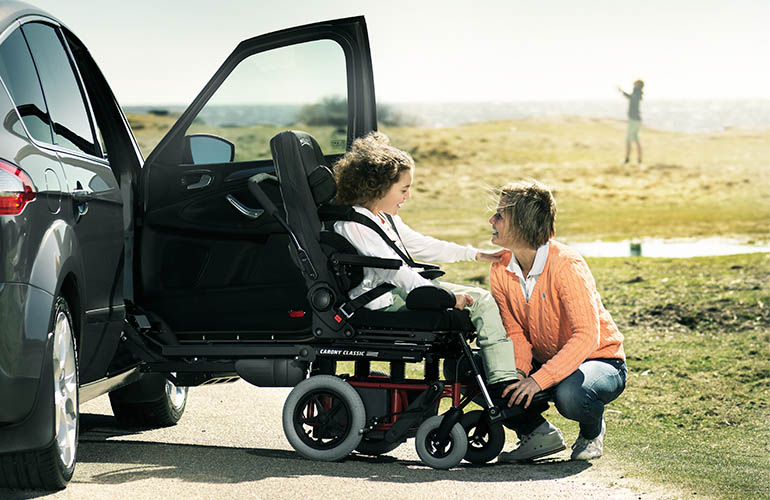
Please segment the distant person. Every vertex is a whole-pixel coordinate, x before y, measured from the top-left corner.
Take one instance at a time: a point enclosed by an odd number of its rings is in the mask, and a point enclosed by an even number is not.
[[[376,224],[393,243],[389,245],[374,229],[354,221],[339,221],[334,224],[334,230],[349,240],[362,255],[403,260],[404,264],[397,270],[365,267],[362,283],[349,292],[353,299],[370,291],[382,283],[391,283],[397,287],[368,302],[365,307],[375,310],[398,311],[405,309],[406,294],[419,287],[430,286],[441,288],[451,295],[456,309],[467,309],[478,334],[478,341],[491,394],[499,398],[503,389],[518,378],[512,342],[507,336],[495,302],[489,291],[480,288],[427,279],[405,262],[415,259],[431,262],[453,262],[462,260],[495,262],[500,260],[503,250],[487,252],[426,236],[410,228],[397,215],[401,206],[409,199],[415,163],[409,154],[392,146],[384,134],[375,132],[353,141],[352,148],[333,166],[337,185],[337,202],[352,205],[354,210]]]
[[[566,448],[562,433],[541,415],[549,406],[543,402],[530,403],[536,393],[554,387],[555,406],[561,415],[579,423],[580,433],[572,448],[571,460],[590,460],[602,457],[605,432],[604,407],[624,391],[627,373],[622,335],[601,300],[592,274],[584,259],[573,249],[553,239],[556,210],[555,202],[548,187],[536,182],[520,182],[505,186],[501,191],[496,213],[488,220],[492,226],[492,243],[509,249],[500,262],[493,263],[490,270],[490,285],[508,335],[513,341],[517,368],[523,378],[502,390],[508,406],[523,405],[524,413],[506,420],[505,425],[515,430],[520,439],[518,447],[499,456],[498,462],[522,462],[556,453]]]
[[[626,151],[624,163],[628,163],[630,158],[631,142],[636,142],[638,157],[638,163],[642,163],[642,149],[639,138],[639,131],[641,126],[640,101],[642,100],[644,83],[642,80],[636,80],[633,85],[633,90],[631,94],[627,93],[618,86],[618,90],[629,100],[628,113],[628,124],[626,140]]]

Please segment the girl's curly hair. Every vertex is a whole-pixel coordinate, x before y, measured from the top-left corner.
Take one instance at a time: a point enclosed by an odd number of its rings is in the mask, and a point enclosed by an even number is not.
[[[387,136],[378,132],[372,132],[366,136],[355,140],[350,150],[334,164],[334,173],[337,186],[336,201],[341,204],[354,205],[364,205],[383,197],[393,184],[397,182],[402,172],[414,168],[414,161],[409,154],[392,146]]]

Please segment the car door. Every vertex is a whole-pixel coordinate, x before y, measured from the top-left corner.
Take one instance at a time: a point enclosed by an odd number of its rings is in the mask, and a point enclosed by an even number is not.
[[[247,189],[247,179],[258,172],[274,172],[268,140],[284,129],[302,129],[316,137],[331,164],[355,139],[377,128],[370,54],[366,27],[363,16],[296,27],[241,42],[146,160],[143,175],[143,213],[140,230],[138,303],[165,321],[180,338],[231,338],[235,332],[242,339],[273,340],[275,332],[283,332],[282,339],[292,334],[307,336],[308,324],[304,283],[288,255],[288,236],[275,221],[261,214],[261,208]],[[281,206],[277,186],[268,194]]]

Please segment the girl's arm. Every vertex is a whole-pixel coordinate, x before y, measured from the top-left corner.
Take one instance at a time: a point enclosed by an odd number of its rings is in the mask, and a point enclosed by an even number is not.
[[[418,261],[437,262],[454,262],[464,260],[474,261],[478,250],[469,245],[465,246],[424,235],[412,229],[403,222],[399,216],[392,216],[393,220],[400,237],[403,243],[413,258]]]
[[[353,222],[341,221],[335,223],[334,229],[352,243],[361,254],[366,256],[395,259],[401,260],[392,248],[388,246],[376,232],[366,226]],[[391,283],[408,293],[415,288],[422,286],[434,286],[431,282],[419,275],[417,271],[404,264],[398,270],[374,268],[366,268],[372,272],[372,287],[385,282]]]

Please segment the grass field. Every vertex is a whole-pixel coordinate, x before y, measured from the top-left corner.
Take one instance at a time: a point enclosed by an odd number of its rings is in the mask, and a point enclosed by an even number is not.
[[[724,498],[770,498],[770,254],[684,259],[616,258],[588,259],[604,301],[624,335],[630,375],[625,393],[608,408],[606,455],[595,467],[664,484],[683,494]],[[714,134],[684,134],[643,129],[645,163],[622,165],[624,122],[605,119],[562,117],[477,124],[447,129],[383,128],[395,145],[411,152],[417,163],[413,197],[400,214],[412,227],[434,236],[483,247],[489,239],[488,210],[496,201],[490,195],[491,187],[529,176],[552,186],[558,203],[557,236],[574,240],[723,236],[758,242],[770,241],[770,131],[732,130]],[[173,121],[168,117],[130,115],[145,156]],[[447,280],[488,287],[488,265],[461,262],[447,267]],[[550,415],[572,441],[578,428],[550,411]]]

